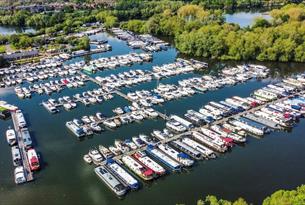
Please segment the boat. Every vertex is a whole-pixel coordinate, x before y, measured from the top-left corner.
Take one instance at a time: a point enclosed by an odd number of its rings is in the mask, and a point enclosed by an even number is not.
[[[94,163],[95,164],[97,165],[103,161],[103,157],[102,156],[97,149],[90,149],[88,154],[92,159]]]
[[[175,140],[170,143],[173,146],[179,150],[180,150],[188,155],[193,158],[197,160],[201,160],[202,158],[202,153],[195,149],[190,146],[189,146],[181,141],[181,139],[177,139],[179,140]]]
[[[130,156],[126,155],[127,156],[123,156],[122,159],[123,163],[131,170],[141,178],[146,181],[152,180],[154,177],[154,173],[151,169],[144,166],[140,164],[140,163]]]
[[[119,197],[125,195],[127,191],[127,187],[120,182],[113,174],[109,172],[107,168],[104,166],[98,166],[100,167],[96,167],[94,170],[97,175],[108,187],[109,188]]]
[[[101,154],[102,154],[105,159],[110,158],[114,156],[112,152],[107,148],[105,146],[99,145],[99,150]]]
[[[21,184],[26,182],[27,180],[25,175],[25,171],[23,166],[19,166],[14,169],[14,173],[15,183],[17,184]]]
[[[224,142],[220,139],[215,138],[211,138],[207,136],[196,131],[192,132],[192,137],[199,142],[202,143],[207,146],[219,152],[223,152],[227,151],[227,147]]]
[[[210,149],[199,143],[187,137],[183,138],[182,137],[181,142],[182,142],[187,145],[197,150],[198,151],[207,159],[215,158],[216,156],[214,152]]]
[[[157,148],[153,147],[154,146],[149,145],[146,150],[149,154],[163,163],[172,170],[175,171],[180,171],[181,169],[181,165],[177,162],[171,158],[166,155]]]
[[[8,129],[6,132],[6,138],[9,145],[12,146],[16,144],[16,135],[14,129]]]
[[[124,142],[124,144],[128,146],[131,150],[136,150],[138,147],[132,140],[128,139],[127,138]]]
[[[87,154],[86,153],[83,157],[84,161],[88,163],[89,164],[93,163],[92,162],[92,158]]]
[[[86,133],[84,132],[83,128],[82,128],[78,126],[74,123],[72,121],[68,121],[67,123],[66,121],[66,127],[71,131],[79,138],[85,136]]]
[[[102,131],[102,129],[97,123],[93,122],[91,124],[90,122],[90,127],[93,131],[98,133]]]
[[[182,152],[179,152],[174,149],[168,145],[166,144],[161,144],[157,146],[163,152],[175,160],[180,163],[184,166],[189,167],[193,165],[194,164],[194,160],[190,159],[190,157],[186,154]]]
[[[27,124],[26,123],[23,113],[22,114],[21,110],[16,110],[16,115],[17,123],[19,128],[23,128],[26,127]]]
[[[117,126],[114,121],[110,120],[105,120],[103,123],[106,127],[111,128],[116,128]]]
[[[40,169],[40,165],[37,153],[36,153],[35,149],[32,148],[27,151],[27,156],[31,171],[35,171],[39,169]]]
[[[144,147],[146,145],[145,142],[138,137],[134,136],[133,138],[132,136],[132,141],[135,143],[137,147]]]
[[[121,151],[119,148],[113,146],[109,146],[109,150],[116,156],[117,156],[123,153]]]
[[[117,140],[117,138],[114,143],[117,148],[123,153],[129,152],[130,151],[129,147],[127,147],[121,140]]]
[[[158,175],[160,176],[165,174],[166,172],[166,171],[163,167],[153,160],[148,156],[146,154],[144,151],[139,151],[134,154],[133,153],[133,157],[139,161],[141,163],[147,167],[152,170]]]
[[[121,181],[127,186],[132,189],[135,190],[139,188],[139,182],[130,174],[117,163],[113,160],[112,159],[108,159],[106,165],[107,168]]]
[[[28,149],[32,147],[32,140],[29,132],[27,128],[23,128],[20,130],[21,134],[21,135],[23,142],[25,148]]]
[[[139,137],[145,144],[149,145],[153,145],[153,146],[157,144],[157,142],[150,137],[144,134],[140,134]]]
[[[20,150],[18,146],[12,146],[11,148],[13,163],[14,166],[21,166],[22,164],[22,160]]]

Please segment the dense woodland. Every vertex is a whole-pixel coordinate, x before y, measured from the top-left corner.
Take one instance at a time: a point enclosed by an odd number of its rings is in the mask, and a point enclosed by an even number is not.
[[[305,203],[305,185],[296,188],[296,190],[281,190],[277,191],[263,201],[262,205],[304,205]],[[213,196],[208,196],[203,200],[199,200],[196,205],[248,205],[248,204],[244,199],[240,198],[233,202],[226,200],[221,199],[217,199],[217,197]]]
[[[218,10],[206,10],[197,5],[186,5],[179,8],[176,13],[168,9],[161,14],[157,14],[144,21],[140,20],[131,20],[122,24],[122,27],[136,32],[143,33],[148,32],[157,35],[173,36],[176,46],[182,53],[194,56],[218,59],[227,60],[249,60],[272,61],[280,61],[285,62],[290,61],[301,62],[305,62],[305,5],[288,4],[280,9],[275,9],[270,12],[272,19],[270,22],[264,19],[256,19],[256,22],[251,27],[245,28],[241,28],[235,24],[224,23],[222,11]]]
[[[198,4],[189,4],[184,1],[171,1],[167,0],[157,1],[125,0],[118,0],[113,9],[102,9],[74,10],[68,7],[62,11],[56,12],[38,13],[34,14],[27,11],[20,11],[10,12],[4,11],[0,12],[0,25],[16,26],[21,27],[27,26],[34,28],[38,31],[35,35],[27,34],[21,34],[9,36],[0,36],[0,44],[10,43],[17,48],[26,48],[32,46],[40,46],[46,43],[45,35],[55,38],[55,43],[59,44],[68,43],[77,48],[89,47],[85,42],[89,39],[62,38],[68,34],[80,31],[83,24],[93,22],[99,21],[103,22],[106,28],[117,26],[139,33],[150,33],[155,35],[168,36],[172,37],[175,41],[175,45],[181,53],[193,56],[225,60],[246,60],[277,61],[288,62],[286,61],[305,62],[305,8],[304,4],[289,4],[278,9],[273,9],[270,13],[272,20],[257,19],[252,27],[242,28],[235,24],[229,24],[224,22],[224,9],[209,9],[205,8],[205,3],[210,2],[210,6],[220,2],[230,2],[238,5],[242,2],[247,2],[253,4],[261,1],[255,0],[229,0],[225,1],[211,0],[197,0]],[[287,3],[291,1],[277,0],[267,2]]]

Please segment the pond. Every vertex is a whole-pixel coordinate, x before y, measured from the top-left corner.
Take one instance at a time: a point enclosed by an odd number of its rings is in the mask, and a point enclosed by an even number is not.
[[[237,12],[235,13],[229,14],[225,14],[225,18],[226,22],[231,23],[239,24],[241,27],[245,27],[250,26],[254,23],[255,19],[261,17],[270,21],[271,17],[268,13],[258,12]]]

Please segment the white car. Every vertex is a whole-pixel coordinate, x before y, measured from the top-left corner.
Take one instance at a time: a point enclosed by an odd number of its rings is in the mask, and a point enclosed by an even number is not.
[[[21,184],[26,182],[26,179],[24,170],[23,166],[20,166],[16,167],[14,171],[15,181],[16,184]]]

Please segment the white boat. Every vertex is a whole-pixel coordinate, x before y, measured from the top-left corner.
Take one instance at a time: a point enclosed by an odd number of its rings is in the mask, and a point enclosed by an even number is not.
[[[11,146],[15,144],[16,144],[16,135],[14,129],[8,129],[6,132],[6,138],[9,145]]]
[[[112,152],[107,148],[101,145],[99,145],[99,150],[101,154],[102,154],[105,159],[110,158],[114,156]]]
[[[95,164],[98,164],[102,162],[103,161],[103,157],[102,156],[97,149],[91,149],[88,154],[92,159]]]
[[[199,143],[187,137],[183,138],[182,138],[181,142],[185,143],[187,145],[195,149],[201,153],[201,154],[207,158],[215,158],[216,156],[214,152],[210,149]]]
[[[137,147],[143,147],[147,144],[143,143],[145,142],[143,141],[138,137],[132,137],[132,141],[136,144]]]
[[[164,175],[166,172],[166,170],[160,165],[148,156],[146,154],[144,151],[139,151],[134,154],[133,153],[133,157],[139,161],[141,163],[152,170],[158,175]]]
[[[118,164],[114,161],[109,163],[106,166],[110,169],[112,173],[116,176],[125,184],[132,189],[138,189],[139,187],[139,182],[130,174],[125,170]]]
[[[88,163],[89,164],[93,163],[92,162],[92,158],[87,154],[83,156],[84,161]]]
[[[154,178],[154,172],[150,169],[144,166],[137,161],[133,158],[130,156],[127,155],[122,157],[122,160],[125,165],[136,174],[144,180],[146,181],[151,180]]]
[[[176,151],[176,150],[165,144],[161,144],[157,147],[163,152],[175,160],[183,165],[188,167],[193,165],[194,163],[195,162],[191,159],[190,159],[188,155],[184,153]]]
[[[23,167],[24,166],[19,166],[15,168],[14,173],[15,183],[17,184],[21,184],[26,182],[27,180],[25,175],[25,171]]]
[[[90,125],[91,129],[95,132],[101,132],[102,130],[102,129],[97,123],[94,122],[90,123]]]
[[[118,126],[115,124],[116,123],[110,120],[105,120],[103,123],[104,125],[110,128],[115,128]]]

